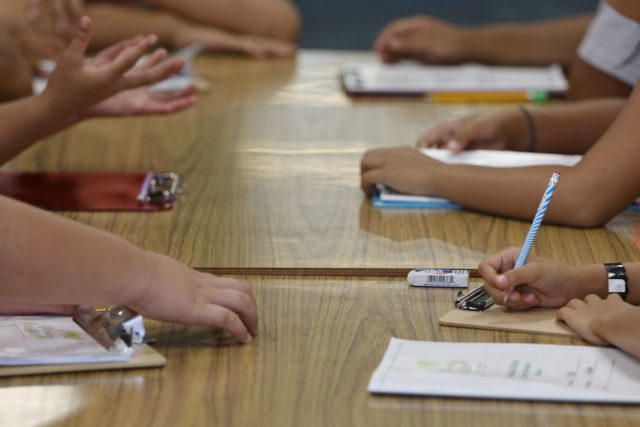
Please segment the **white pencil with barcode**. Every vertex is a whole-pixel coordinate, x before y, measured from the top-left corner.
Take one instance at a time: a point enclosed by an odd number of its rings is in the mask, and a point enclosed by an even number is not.
[[[525,264],[530,251],[545,214],[558,183],[560,176],[560,172],[554,172],[544,193],[532,223],[522,248],[514,266],[514,270]],[[504,294],[503,305],[507,302],[515,287],[508,287]]]

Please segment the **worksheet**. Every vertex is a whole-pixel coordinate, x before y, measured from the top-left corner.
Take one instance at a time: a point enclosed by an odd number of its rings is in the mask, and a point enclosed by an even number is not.
[[[44,364],[63,364],[115,362],[127,362],[130,358],[132,349],[124,344],[108,351],[86,332],[69,316],[0,316],[0,365],[8,366]]]
[[[516,91],[545,91],[557,94],[564,94],[568,88],[568,83],[559,65],[539,67],[493,66],[478,64],[466,64],[449,66],[435,65],[428,65],[412,62],[403,62],[398,64],[358,64],[346,65],[341,68],[341,77],[343,86],[346,92],[351,95],[368,94],[421,95],[436,92],[493,92]]]
[[[392,338],[381,363],[373,374],[368,387],[369,392],[378,393],[501,399],[585,402],[640,403],[640,362],[622,351],[612,348],[531,344],[461,343],[427,342]]]

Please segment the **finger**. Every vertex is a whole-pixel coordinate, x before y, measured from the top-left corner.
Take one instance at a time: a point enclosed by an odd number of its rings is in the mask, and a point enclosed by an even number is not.
[[[91,37],[92,29],[92,22],[90,18],[84,15],[80,20],[78,29],[69,46],[67,49],[72,59],[78,62],[82,62]]]
[[[422,148],[430,148],[435,146],[441,149],[449,138],[449,136],[452,132],[451,126],[453,125],[451,120],[448,120],[437,125],[424,134],[423,136],[419,138],[416,145]]]
[[[223,328],[229,332],[240,341],[244,343],[248,343],[252,341],[252,336],[238,314],[224,307],[217,305],[209,304],[197,310],[195,322],[200,324],[207,325],[218,328]]]
[[[149,55],[138,65],[136,67],[137,70],[142,70],[150,68],[161,62],[168,54],[166,49],[160,48],[155,50]]]
[[[198,89],[197,85],[191,84],[186,88],[181,90],[170,92],[150,92],[150,96],[154,99],[159,101],[166,102],[185,98],[196,93]]]
[[[577,298],[573,298],[575,299],[572,299],[564,306],[572,309],[577,309],[584,308],[586,304],[585,304],[583,300]]]
[[[106,63],[110,62],[122,52],[126,48],[140,43],[144,36],[136,36],[134,38],[122,41],[104,49],[96,55],[95,59],[97,63]]]
[[[496,286],[505,289],[508,287],[516,286],[525,284],[529,284],[530,288],[537,289],[530,284],[539,281],[542,275],[541,269],[539,263],[527,263],[519,268],[506,271],[497,277],[496,278]]]
[[[384,184],[383,173],[381,169],[375,169],[362,173],[361,178],[361,188],[366,194],[371,195],[375,193],[376,189],[375,190],[376,184],[380,183]]]
[[[600,297],[594,294],[589,294],[583,300],[585,304],[592,304],[604,301],[600,298]]]
[[[256,335],[258,331],[258,317],[256,304],[252,297],[246,293],[233,289],[216,289],[210,298],[210,302],[222,306],[231,310],[239,315],[245,325],[252,335]]]
[[[152,36],[148,36],[135,44],[127,47],[120,52],[117,57],[115,57],[111,63],[105,65],[105,73],[113,79],[124,74],[127,70],[131,69],[144,53],[147,50],[156,43],[158,37]],[[134,86],[123,87],[126,88],[130,88]]]
[[[186,62],[183,58],[172,58],[171,59],[147,69],[139,70],[135,69],[123,76],[122,84],[125,89],[148,85],[164,80],[181,70],[184,66]]]
[[[193,96],[189,96],[184,98],[168,101],[166,105],[168,106],[169,110],[167,113],[171,113],[183,110],[196,104],[197,102],[197,98]]]
[[[388,149],[382,148],[368,150],[364,155],[361,161],[361,173],[372,169],[378,169],[385,165],[387,161],[387,157]]]
[[[556,318],[559,321],[563,321],[574,331],[580,336],[589,342],[598,345],[606,345],[607,341],[604,340],[592,331],[588,324],[589,323],[588,318],[584,317],[581,312],[573,308],[565,306],[557,311]]]

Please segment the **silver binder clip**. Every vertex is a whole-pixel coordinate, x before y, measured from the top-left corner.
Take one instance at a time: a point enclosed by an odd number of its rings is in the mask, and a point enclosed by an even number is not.
[[[456,308],[464,310],[479,311],[483,311],[494,305],[494,299],[486,291],[483,286],[481,286],[465,294],[460,291],[458,293],[454,304]]]
[[[103,310],[96,310],[89,308],[80,309],[73,317],[76,322],[99,343],[108,350],[115,348],[122,348],[125,344],[128,346],[137,346],[152,340],[145,337],[146,332],[143,323],[143,317],[133,310],[125,306],[120,305]]]
[[[158,173],[148,172],[144,180],[137,198],[138,203],[142,204],[146,203],[161,204],[174,202],[177,197],[183,192],[180,176],[176,173],[172,172]]]

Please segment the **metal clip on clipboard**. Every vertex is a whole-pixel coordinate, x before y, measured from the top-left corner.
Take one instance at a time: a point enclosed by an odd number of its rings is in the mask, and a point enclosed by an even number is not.
[[[85,331],[104,347],[108,350],[115,348],[120,348],[125,345],[130,346],[138,346],[154,340],[144,336],[146,332],[144,328],[142,316],[128,307],[120,305],[103,310],[96,310],[88,308],[80,309],[73,317],[74,321],[80,325]]]
[[[477,311],[483,311],[494,305],[494,299],[486,291],[483,286],[481,286],[465,294],[460,291],[458,293],[454,304],[456,308],[464,310]]]
[[[158,204],[172,203],[183,192],[182,183],[179,175],[173,172],[158,173],[148,172],[144,180],[137,198],[139,204],[149,203]]]

